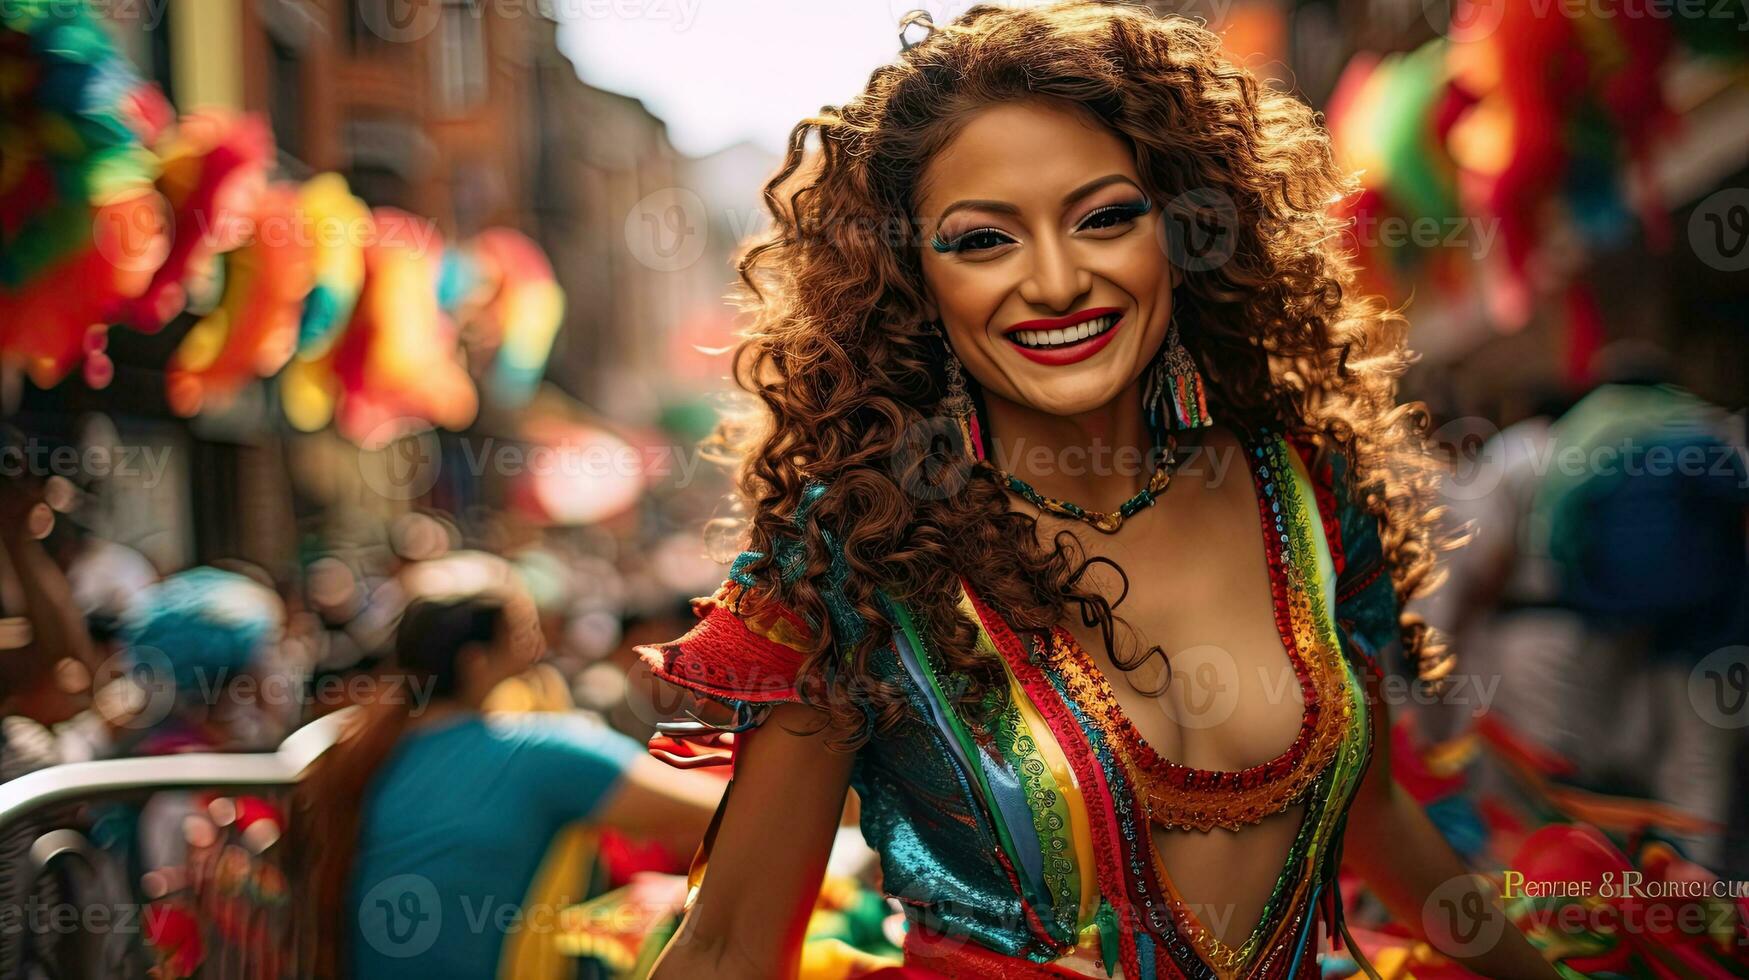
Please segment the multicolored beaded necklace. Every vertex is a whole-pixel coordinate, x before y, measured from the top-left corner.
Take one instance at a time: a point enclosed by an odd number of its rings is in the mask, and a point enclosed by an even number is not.
[[[1088,510],[1072,502],[1042,494],[1027,482],[982,457],[976,462],[992,471],[1004,487],[1044,511],[1083,521],[1107,534],[1118,532],[1127,518],[1154,503],[1170,484],[1173,468],[1176,464],[1176,435],[1168,431],[1155,468],[1143,489],[1111,511]]]

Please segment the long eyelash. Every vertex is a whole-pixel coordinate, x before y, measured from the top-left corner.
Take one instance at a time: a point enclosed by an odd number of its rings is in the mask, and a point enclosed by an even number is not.
[[[992,227],[981,227],[964,232],[950,242],[942,240],[937,232],[930,240],[931,247],[939,253],[943,253],[960,250],[962,242],[973,235],[986,231],[998,234],[1005,234],[999,229]]]
[[[1102,214],[1109,212],[1117,212],[1125,214],[1127,220],[1133,220],[1149,213],[1153,207],[1151,199],[1145,197],[1134,202],[1111,205],[1097,209],[1084,218],[1082,224]]]
[[[1133,202],[1111,205],[1097,209],[1084,218],[1082,224],[1102,214],[1116,212],[1125,215],[1126,220],[1132,220],[1150,213],[1154,205],[1151,199],[1145,197]],[[931,247],[940,254],[960,250],[962,242],[973,235],[986,231],[1002,234],[999,229],[984,227],[970,230],[958,236],[951,242],[943,240],[938,233],[931,237],[930,242]]]

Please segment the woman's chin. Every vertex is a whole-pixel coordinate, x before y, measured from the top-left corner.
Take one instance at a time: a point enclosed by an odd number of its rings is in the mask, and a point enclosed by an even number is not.
[[[1108,405],[1128,389],[1127,378],[1115,372],[1077,372],[1089,376],[1071,377],[1045,371],[1034,377],[1015,378],[1018,403],[1034,411],[1063,417],[1076,416],[1095,411]]]

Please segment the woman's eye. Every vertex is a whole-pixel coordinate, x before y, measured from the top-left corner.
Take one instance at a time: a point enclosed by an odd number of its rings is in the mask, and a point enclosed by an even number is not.
[[[1097,230],[1111,228],[1134,220],[1151,210],[1151,203],[1144,201],[1104,207],[1091,213],[1083,222],[1081,226],[1083,230]]]
[[[985,228],[972,231],[959,236],[948,245],[947,251],[962,252],[988,250],[1010,242],[1012,239],[1004,233],[994,229]]]

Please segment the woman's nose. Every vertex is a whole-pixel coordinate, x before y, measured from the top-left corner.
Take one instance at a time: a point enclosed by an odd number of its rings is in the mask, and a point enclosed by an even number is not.
[[[1032,250],[1032,264],[1027,278],[1020,288],[1021,298],[1029,304],[1057,312],[1068,312],[1090,291],[1092,276],[1077,260],[1072,249],[1065,244],[1052,238],[1042,238]]]

